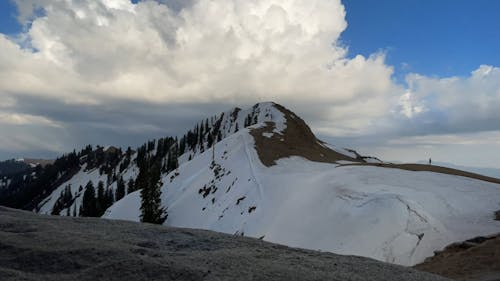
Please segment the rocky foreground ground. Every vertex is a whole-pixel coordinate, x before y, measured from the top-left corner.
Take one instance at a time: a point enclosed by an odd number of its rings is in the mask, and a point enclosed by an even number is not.
[[[429,258],[423,263],[415,266],[415,268],[449,277],[457,280],[496,281],[500,280],[500,234],[484,237],[478,237],[462,242],[451,244],[443,250],[438,252],[435,256]]]
[[[0,207],[0,280],[185,280],[447,280],[441,277],[412,269],[380,262],[362,257],[348,256],[291,248],[254,239],[199,230],[172,228],[153,225],[111,220],[83,218],[71,218],[37,215],[27,212]]]

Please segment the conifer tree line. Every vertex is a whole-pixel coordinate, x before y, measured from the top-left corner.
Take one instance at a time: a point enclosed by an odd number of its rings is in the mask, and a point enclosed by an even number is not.
[[[71,191],[71,187],[72,186],[68,185],[61,192],[59,197],[55,203],[52,210],[51,214],[54,215],[59,215],[62,210],[66,208],[68,208],[72,205],[74,200],[73,195]]]
[[[258,106],[256,105],[254,105],[252,109],[252,112],[248,114],[245,118],[244,122],[244,126],[245,128],[256,124],[258,123]],[[266,116],[268,116],[267,113]]]
[[[10,184],[8,188],[0,189],[0,205],[21,209],[30,210],[37,210],[38,204],[56,188],[65,182],[80,170],[80,159],[88,154],[91,147],[87,147],[78,152],[74,151],[63,155],[57,158],[52,164],[48,164],[44,166],[39,165],[21,173],[9,176]]]
[[[222,139],[224,132],[232,128],[233,132],[239,130],[236,120],[238,115],[239,108],[229,114],[230,128],[223,127],[224,114],[207,118],[197,124],[179,139],[172,137],[161,138],[156,140],[151,140],[134,150],[129,147],[124,151],[120,148],[88,145],[78,152],[74,151],[64,155],[55,160],[53,164],[33,168],[28,176],[24,174],[12,179],[16,188],[0,190],[0,204],[6,205],[16,208],[23,208],[31,210],[39,208],[39,203],[56,189],[70,179],[83,168],[86,173],[97,169],[102,180],[96,183],[91,181],[77,190],[68,185],[61,192],[52,209],[52,214],[61,214],[64,210],[66,215],[73,216],[87,216],[94,217],[102,216],[107,208],[130,193],[141,190],[141,217],[144,222],[161,223],[167,215],[161,204],[161,175],[177,169],[179,162],[179,156],[189,152],[188,158],[209,149]],[[137,176],[124,179],[127,169],[133,164],[137,165],[139,171]],[[247,127],[257,122],[256,115],[252,113],[247,116],[243,125]],[[12,204],[5,204],[4,199],[8,200]]]
[[[114,196],[111,188],[105,188],[103,182],[99,180],[97,187],[97,191],[92,182],[93,181],[89,181],[85,187],[85,192],[84,190],[82,201],[79,212],[79,216],[86,217],[99,217],[103,215],[106,209],[110,207],[114,202]]]
[[[206,119],[198,124],[195,125],[195,127],[182,136],[179,142],[179,155],[183,154],[188,150],[195,152],[198,151],[202,152],[212,147],[215,143],[219,142],[222,138],[221,128],[221,124],[224,116],[224,112],[218,118],[214,116]]]
[[[137,156],[135,161],[140,171],[134,181],[133,177],[126,183],[121,175],[117,176],[114,168],[108,175],[107,188],[100,180],[96,189],[91,181],[86,186],[83,195],[79,216],[99,217],[103,215],[106,209],[116,201],[121,199],[127,194],[141,189],[141,203],[142,221],[153,223],[162,223],[166,218],[166,214],[161,205],[161,184],[160,180],[161,174],[170,172],[178,167],[178,139],[169,137],[156,140],[149,141],[137,149]],[[132,152],[129,150],[123,157],[122,163],[131,161]],[[110,186],[116,181],[116,188],[114,193]],[[110,156],[108,159],[114,160]],[[111,179],[108,177],[112,175]]]

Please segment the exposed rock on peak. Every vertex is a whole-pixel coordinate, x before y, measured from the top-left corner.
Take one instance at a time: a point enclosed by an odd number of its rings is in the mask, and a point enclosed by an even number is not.
[[[251,128],[250,131],[255,140],[255,146],[261,161],[264,165],[269,166],[275,165],[277,159],[293,156],[299,156],[312,161],[321,162],[334,163],[341,160],[352,161],[363,161],[358,158],[354,158],[336,151],[328,147],[322,142],[316,138],[307,124],[299,117],[291,111],[281,105],[273,103],[272,106],[282,113],[286,122],[283,131],[278,131],[276,122],[265,122],[265,125],[255,128]]]

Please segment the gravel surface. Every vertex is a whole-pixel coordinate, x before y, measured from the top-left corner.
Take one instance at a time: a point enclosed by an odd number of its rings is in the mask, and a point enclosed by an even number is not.
[[[0,280],[182,280],[448,280],[442,277],[408,268],[389,264],[361,257],[336,255],[328,253],[291,248],[254,239],[200,230],[175,228],[121,221],[86,218],[73,218],[37,215],[27,212],[0,207]]]

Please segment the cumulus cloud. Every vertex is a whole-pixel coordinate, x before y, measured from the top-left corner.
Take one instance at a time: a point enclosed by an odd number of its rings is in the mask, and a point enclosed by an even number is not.
[[[500,145],[500,131],[488,131],[486,132],[475,133],[453,134],[447,134],[431,135],[419,136],[403,137],[395,139],[391,139],[387,144],[402,145],[423,145],[427,146],[440,145],[446,145],[450,144],[455,145]]]
[[[20,125],[31,124],[47,126],[52,127],[61,127],[61,125],[45,117],[41,116],[36,116],[27,114],[9,113],[0,113],[0,124]]]
[[[409,74],[406,78],[408,86],[407,93],[401,96],[397,111],[405,117],[394,123],[399,125],[399,131],[407,135],[447,134],[456,133],[490,131],[500,130],[500,93],[500,68],[486,65],[482,65],[467,77],[449,77],[443,78],[429,77],[417,74]]]
[[[56,144],[49,149],[69,150],[86,142],[100,143],[104,141],[124,145],[123,139],[143,141],[145,137],[179,133],[198,119],[235,105],[246,106],[256,102],[272,100],[290,107],[312,124],[314,130],[324,136],[351,137],[382,134],[403,135],[425,134],[444,128],[449,131],[476,126],[482,121],[498,118],[494,108],[499,106],[499,69],[483,65],[469,77],[435,78],[414,74],[407,75],[407,88],[392,80],[393,67],[385,63],[385,53],[378,53],[365,57],[360,55],[348,57],[348,47],[338,42],[347,25],[344,8],[340,0],[232,0],[222,1],[200,0],[145,0],[135,4],[128,0],[16,0],[19,12],[19,20],[25,27],[23,32],[15,37],[0,36],[0,117],[0,131],[16,122],[24,122],[16,131],[19,138]],[[39,134],[39,130],[27,129],[29,125],[50,129],[55,138]],[[7,142],[5,135],[1,145],[4,149],[18,149],[11,138]],[[25,147],[35,150],[36,142],[26,141]],[[467,108],[467,116],[459,114]],[[480,127],[491,130],[494,125]]]

